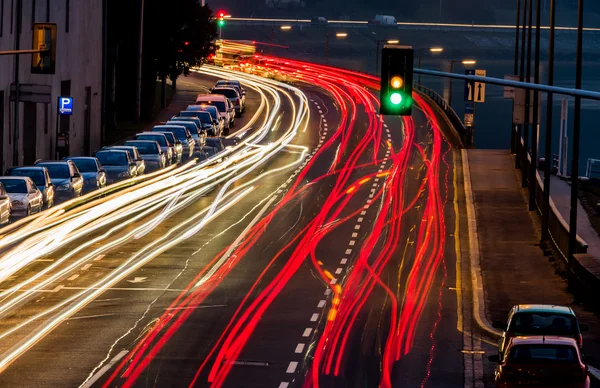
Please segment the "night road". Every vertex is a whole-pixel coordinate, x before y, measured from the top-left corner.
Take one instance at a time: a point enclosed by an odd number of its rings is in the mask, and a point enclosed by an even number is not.
[[[0,384],[4,386],[225,386],[229,387],[344,386],[461,386],[464,378],[460,281],[457,277],[456,186],[455,149],[446,137],[447,125],[422,96],[416,95],[413,118],[380,119],[377,113],[377,79],[327,68],[312,68],[305,63],[281,62],[281,76],[298,80],[292,85],[235,72],[249,90],[247,113],[226,140],[227,150],[206,161],[184,165],[73,209],[56,208],[3,235],[2,350]],[[227,75],[225,70],[206,68],[191,78],[192,87],[206,88]],[[43,364],[44,373],[30,372]]]

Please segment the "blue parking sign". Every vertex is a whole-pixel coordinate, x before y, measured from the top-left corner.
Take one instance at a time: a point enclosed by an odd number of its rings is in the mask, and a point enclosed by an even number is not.
[[[59,97],[58,102],[58,113],[61,115],[72,115],[73,111],[73,98],[71,97]]]

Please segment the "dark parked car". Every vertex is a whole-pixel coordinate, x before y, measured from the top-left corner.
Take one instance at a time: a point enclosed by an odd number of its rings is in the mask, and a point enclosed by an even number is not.
[[[47,168],[49,174],[55,190],[55,201],[59,202],[72,199],[81,196],[83,189],[83,178],[73,161],[36,161],[35,166]]]
[[[137,168],[136,163],[132,160],[127,151],[123,150],[101,150],[94,155],[99,161],[106,171],[107,179],[107,184],[114,183],[123,180],[135,177]]]
[[[157,171],[165,167],[167,164],[166,156],[163,152],[160,146],[156,141],[144,140],[132,140],[123,142],[125,146],[135,146],[139,151],[141,156],[145,163],[147,172],[152,172]]]
[[[136,146],[110,146],[108,147],[103,147],[103,149],[125,150],[125,151],[129,152],[130,156],[136,163],[137,168],[136,169],[136,176],[140,176],[144,174],[145,170],[145,162]]]
[[[106,172],[96,157],[68,157],[63,160],[70,160],[74,162],[83,178],[84,181],[83,186],[83,193],[85,194],[106,186],[107,181]]]

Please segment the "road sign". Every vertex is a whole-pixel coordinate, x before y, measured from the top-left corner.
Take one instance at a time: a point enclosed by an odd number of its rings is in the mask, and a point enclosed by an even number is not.
[[[502,96],[506,99],[515,99],[516,92],[516,88],[511,86],[505,86],[504,89],[504,96]],[[504,76],[505,81],[506,80],[515,81],[520,81],[520,77],[516,75],[508,75]]]
[[[481,82],[475,82],[474,87],[475,94],[474,97],[474,102],[481,103],[485,102],[485,88],[486,84]],[[485,77],[487,73],[486,70],[476,70],[474,75],[478,76]]]
[[[58,111],[60,115],[72,115],[73,111],[73,98],[71,97],[59,97],[58,102]]]
[[[56,45],[57,27],[56,23],[33,23],[33,29],[32,50],[49,50],[44,53],[36,53],[32,55],[31,74],[55,74],[56,62]]]
[[[474,101],[475,86],[475,82],[474,81],[466,80],[465,82],[464,97],[464,101],[466,102],[470,102]],[[475,75],[475,70],[473,69],[466,69],[465,71],[465,75]]]

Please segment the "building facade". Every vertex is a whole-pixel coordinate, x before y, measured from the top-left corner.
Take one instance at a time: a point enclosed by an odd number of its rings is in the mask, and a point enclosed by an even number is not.
[[[19,61],[19,83],[24,91],[19,103],[17,165],[30,165],[37,159],[55,159],[59,156],[88,155],[100,147],[102,136],[103,62],[103,0],[0,0],[0,51],[15,50],[15,34],[20,33],[20,50],[32,49],[33,22],[48,22],[57,24],[56,70],[54,75],[31,74],[32,54],[21,55]],[[0,55],[0,172],[13,165],[14,151],[14,91],[11,99],[11,85],[14,81],[15,55]],[[71,116],[58,116],[58,98],[62,96],[73,97],[73,111]],[[57,154],[57,133],[68,133],[68,143],[61,153]],[[39,102],[45,98],[31,98],[27,93],[38,93],[41,89],[49,102]],[[22,20],[21,31],[17,31],[17,17],[20,10]],[[22,7],[19,11],[19,2]]]

